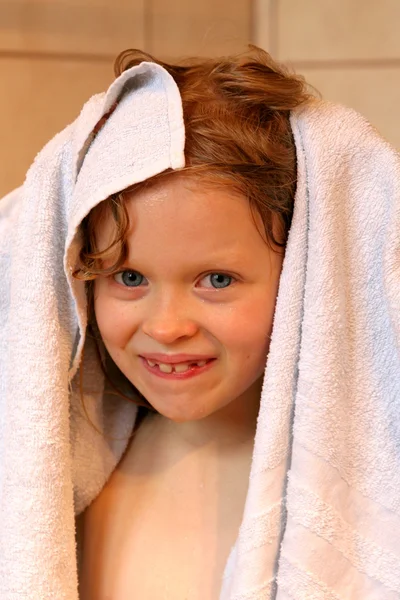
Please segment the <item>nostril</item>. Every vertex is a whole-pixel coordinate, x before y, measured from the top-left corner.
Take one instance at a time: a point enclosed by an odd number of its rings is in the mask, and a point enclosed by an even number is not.
[[[156,320],[154,319],[142,325],[142,329],[144,333],[153,339],[165,344],[167,343],[171,343],[181,338],[190,337],[194,336],[198,332],[198,327],[193,321],[175,318],[167,321]]]

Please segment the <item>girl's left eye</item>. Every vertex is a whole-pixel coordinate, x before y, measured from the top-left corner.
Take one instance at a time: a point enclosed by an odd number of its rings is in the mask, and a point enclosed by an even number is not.
[[[144,276],[139,273],[140,272],[129,270],[125,270],[127,271],[122,271],[113,275],[114,280],[121,285],[128,287],[138,287],[143,284],[145,280]]]
[[[234,280],[233,276],[222,273],[211,273],[204,277],[201,281],[209,280],[212,285],[205,285],[204,287],[212,288],[217,289],[222,289],[226,288],[230,286]]]

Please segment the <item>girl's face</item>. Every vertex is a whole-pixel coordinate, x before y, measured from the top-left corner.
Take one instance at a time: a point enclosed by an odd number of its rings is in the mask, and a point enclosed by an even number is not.
[[[136,193],[126,202],[131,224],[128,239],[129,257],[117,275],[98,278],[95,283],[95,314],[103,341],[113,361],[159,413],[177,423],[204,418],[235,402],[251,403],[255,388],[259,396],[266,360],[283,257],[270,251],[254,223],[247,199],[218,188],[214,190],[204,189],[182,177],[176,177]],[[113,224],[111,219],[101,224],[96,234],[99,250],[105,249],[112,238]]]

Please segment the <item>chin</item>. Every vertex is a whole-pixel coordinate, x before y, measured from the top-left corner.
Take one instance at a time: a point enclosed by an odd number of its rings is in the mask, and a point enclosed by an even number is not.
[[[147,398],[149,402],[158,413],[164,417],[176,423],[183,423],[200,420],[215,412],[215,409],[203,407],[199,407],[197,408],[193,407],[193,403],[188,403],[180,406],[171,403],[167,405],[164,403],[152,402],[151,398]]]

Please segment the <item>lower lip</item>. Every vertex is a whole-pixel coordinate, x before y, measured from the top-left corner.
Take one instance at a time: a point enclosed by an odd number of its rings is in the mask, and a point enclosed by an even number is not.
[[[182,373],[178,373],[174,372],[170,373],[165,373],[160,370],[157,366],[152,367],[148,364],[147,360],[140,356],[142,363],[148,372],[158,377],[169,380],[183,380],[191,378],[202,374],[210,369],[213,365],[216,359],[212,359],[203,366],[202,367],[194,366],[191,367],[186,371]]]

